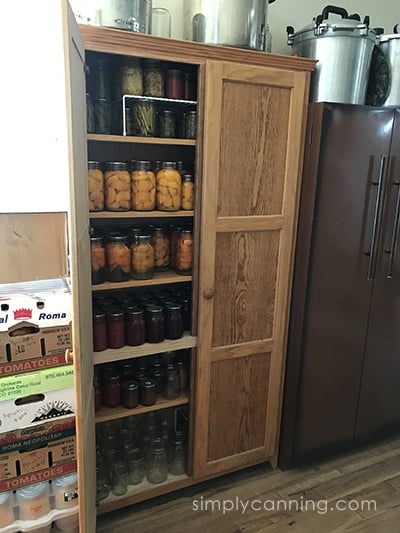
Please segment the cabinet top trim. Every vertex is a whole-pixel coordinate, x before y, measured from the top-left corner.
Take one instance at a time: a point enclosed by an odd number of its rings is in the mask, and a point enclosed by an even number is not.
[[[300,71],[314,71],[316,60],[302,58],[286,55],[281,55],[223,46],[217,46],[191,42],[191,41],[162,38],[144,34],[102,27],[86,25],[79,25],[80,30],[87,50],[124,55],[132,55],[147,58],[152,58],[200,65],[209,60],[216,60],[259,65],[267,67]]]

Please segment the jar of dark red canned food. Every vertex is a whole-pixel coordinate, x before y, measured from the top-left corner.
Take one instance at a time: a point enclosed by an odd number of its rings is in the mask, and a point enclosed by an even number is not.
[[[102,394],[103,405],[110,408],[116,407],[121,404],[122,395],[121,394],[121,382],[120,375],[116,372],[110,372],[103,375]]]
[[[108,344],[109,348],[116,349],[122,348],[125,344],[125,323],[124,312],[118,308],[114,310],[109,310],[107,314],[107,330]]]
[[[93,311],[93,351],[97,352],[105,350],[108,346],[107,337],[107,333],[106,314],[102,311],[97,309]]]
[[[178,339],[182,337],[184,329],[183,328],[182,305],[178,303],[168,303],[164,305],[165,323],[165,335],[167,339]]]
[[[164,324],[164,316],[163,307],[156,305],[147,305],[145,312],[146,336],[147,342],[152,343],[158,343],[163,341],[165,337]]]
[[[143,309],[137,308],[131,308],[125,312],[125,340],[127,345],[132,346],[137,346],[145,343],[145,326],[144,313]]]

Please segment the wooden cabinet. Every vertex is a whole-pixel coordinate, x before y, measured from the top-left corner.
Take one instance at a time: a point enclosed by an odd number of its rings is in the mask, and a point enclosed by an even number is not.
[[[196,140],[134,138],[92,134],[88,136],[90,159],[101,153],[103,161],[112,154],[124,157],[132,145],[140,153],[178,154],[183,149],[196,156],[196,204],[194,212],[185,214],[195,220],[195,266],[192,278],[193,312],[193,330],[180,340],[167,342],[157,347],[157,352],[191,347],[191,390],[177,402],[190,404],[189,475],[170,480],[159,486],[146,484],[122,497],[113,497],[101,504],[97,511],[101,513],[188,485],[207,477],[266,460],[276,464],[288,312],[291,284],[293,248],[304,137],[304,123],[310,75],[315,63],[309,60],[177,41],[103,28],[80,26],[87,51],[155,59],[198,66],[198,132]],[[154,353],[155,347],[144,345],[137,348],[125,348],[93,354],[91,360],[95,364],[117,359],[133,358]],[[165,215],[159,213],[141,214],[132,212],[122,215],[90,214],[91,221],[145,217],[184,216],[180,213]],[[125,282],[127,287],[187,282],[172,273],[161,273],[149,282]],[[97,422],[109,420],[130,414],[125,411],[103,409],[96,414]],[[94,450],[87,446],[81,448],[86,468],[94,470]],[[82,493],[93,493],[95,487],[80,476]],[[95,291],[122,288],[122,283],[93,287]],[[89,421],[88,432],[93,432],[94,411]],[[164,408],[160,403],[152,408]]]

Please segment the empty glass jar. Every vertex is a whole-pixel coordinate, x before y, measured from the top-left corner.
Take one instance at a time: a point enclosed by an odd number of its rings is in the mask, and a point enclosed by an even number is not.
[[[147,474],[147,478],[149,482],[154,483],[161,483],[167,479],[168,471],[168,467],[167,458],[163,443],[161,439],[157,438],[152,441],[150,449],[148,469]]]

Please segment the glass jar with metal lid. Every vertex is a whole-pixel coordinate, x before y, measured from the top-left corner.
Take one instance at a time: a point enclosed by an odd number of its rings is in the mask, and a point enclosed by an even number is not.
[[[120,162],[107,162],[105,168],[105,201],[106,209],[110,211],[128,211],[131,207],[131,194],[130,175],[127,169],[126,163]]]
[[[192,230],[189,228],[184,228],[183,230],[182,228],[177,241],[176,262],[176,269],[177,273],[185,275],[191,275],[192,271],[193,261],[193,239]]]
[[[106,277],[108,281],[115,282],[127,281],[130,277],[131,257],[130,250],[128,246],[128,239],[127,235],[121,234],[113,234],[109,233],[106,238]]]
[[[127,345],[132,346],[136,346],[144,344],[145,340],[145,332],[144,311],[138,307],[126,310],[125,315],[125,325],[126,341]]]
[[[196,139],[196,111],[192,110],[187,112],[186,115],[185,127],[186,133],[185,137],[188,139]]]
[[[154,173],[150,169],[151,164],[150,161],[135,161],[134,169],[131,175],[131,199],[132,209],[138,211],[150,211],[155,209],[156,205],[156,178]]]
[[[176,162],[163,162],[162,169],[157,172],[157,209],[164,211],[178,211],[181,206],[181,188],[182,184],[181,180],[181,176],[176,169]]]
[[[160,110],[158,117],[158,122],[159,136],[163,138],[174,138],[176,134],[176,117],[175,113],[171,110]]]
[[[104,177],[102,169],[102,163],[98,161],[88,161],[88,178],[89,200],[89,211],[93,212],[100,211],[104,210]]]
[[[151,243],[151,236],[146,234],[135,236],[134,241],[131,245],[131,277],[134,279],[150,279],[153,277],[154,267],[154,249]]]
[[[125,344],[125,327],[124,312],[118,308],[107,311],[107,332],[108,344],[109,348],[116,349],[122,348]]]
[[[164,320],[164,316],[163,307],[158,305],[148,305],[145,310],[146,337],[146,341],[150,343],[158,343],[163,341],[165,337]]]
[[[182,337],[184,329],[183,328],[183,324],[182,305],[178,303],[166,303],[164,307],[165,321],[165,335],[167,339],[178,339]]]
[[[163,70],[159,61],[149,59],[143,61],[143,83],[144,87],[143,94],[150,97],[164,97],[164,75]]]
[[[93,285],[103,283],[105,280],[105,270],[106,262],[105,249],[102,236],[94,234],[90,236],[91,258],[91,280]]]
[[[120,375],[116,372],[108,372],[103,378],[102,389],[102,393],[103,405],[106,407],[112,408],[116,407],[121,404],[122,397],[121,382]]]
[[[154,267],[155,271],[166,271],[169,267],[169,239],[167,234],[165,230],[161,227],[154,227],[152,234],[152,242],[154,249]]]
[[[139,96],[143,96],[143,72],[139,60],[134,58],[123,60],[119,68],[119,77],[117,75],[116,98],[122,98],[123,95]]]
[[[153,103],[148,101],[135,101],[132,107],[132,134],[139,136],[155,136],[156,130],[156,112],[155,107]]]
[[[194,204],[194,185],[193,176],[187,172],[182,175],[182,197],[181,206],[182,210],[193,210]]]

